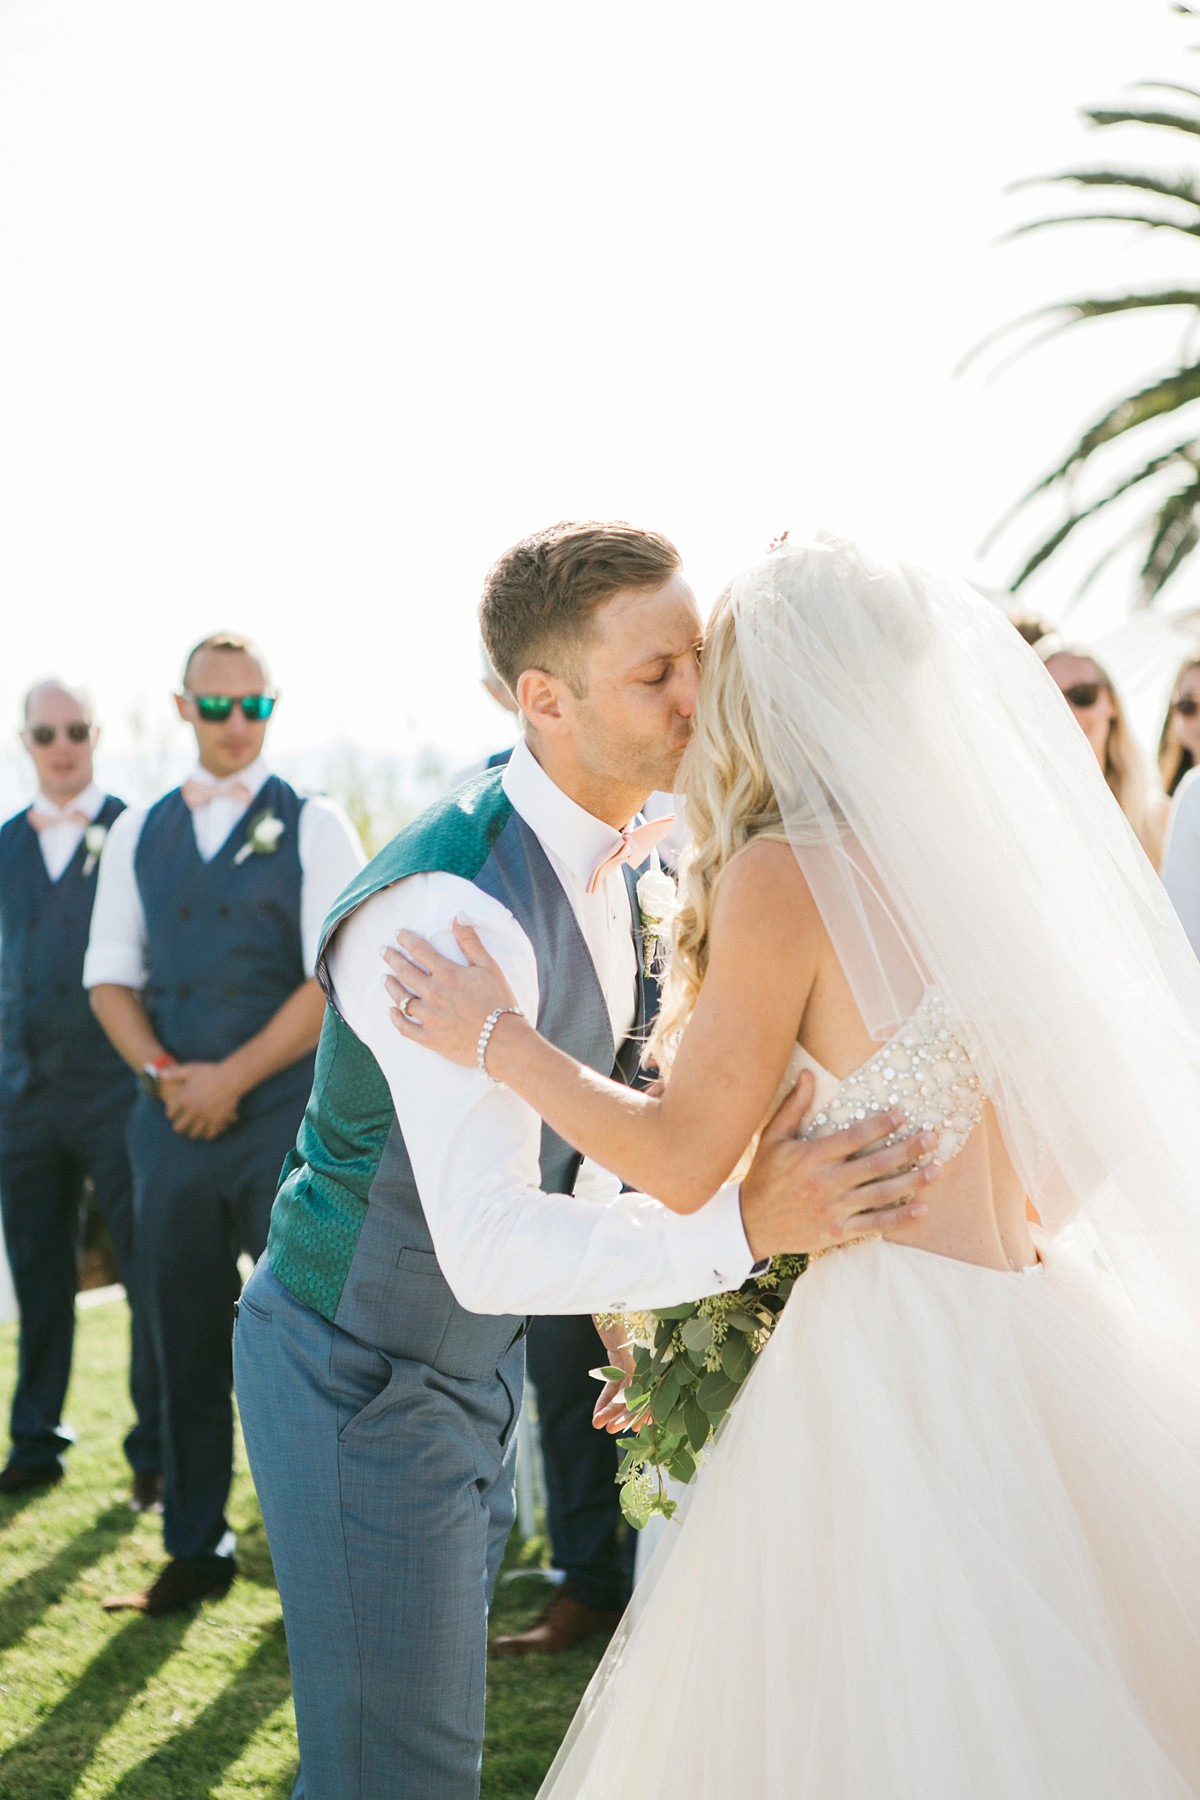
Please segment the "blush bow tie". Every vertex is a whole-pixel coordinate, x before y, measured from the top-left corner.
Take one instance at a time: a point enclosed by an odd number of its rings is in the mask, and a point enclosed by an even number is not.
[[[81,809],[76,808],[52,814],[37,812],[31,808],[27,815],[30,825],[39,835],[45,831],[61,825],[78,825],[85,828],[92,823],[91,817]]]
[[[672,815],[635,826],[622,833],[622,846],[602,860],[596,869],[588,885],[588,894],[594,894],[613,871],[628,863],[637,865],[644,861],[655,847],[669,832],[676,821]]]
[[[235,778],[216,783],[209,783],[193,778],[185,781],[181,789],[182,798],[191,811],[195,812],[202,809],[216,799],[233,800],[244,807],[249,805],[253,795],[245,783]]]

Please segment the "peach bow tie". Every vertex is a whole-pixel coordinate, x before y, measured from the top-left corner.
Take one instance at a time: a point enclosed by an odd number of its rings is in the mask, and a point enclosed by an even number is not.
[[[650,853],[669,832],[676,821],[673,815],[634,826],[622,834],[622,847],[600,862],[588,885],[588,894],[594,894],[611,873],[628,863],[637,865],[646,860]]]
[[[246,784],[235,778],[216,783],[206,783],[194,778],[186,781],[180,790],[186,805],[194,812],[202,809],[216,799],[234,800],[244,807],[249,805],[252,795]]]
[[[54,814],[41,813],[30,809],[27,816],[31,826],[38,834],[58,826],[70,824],[79,825],[85,828],[93,822],[90,816],[81,809],[75,808]]]

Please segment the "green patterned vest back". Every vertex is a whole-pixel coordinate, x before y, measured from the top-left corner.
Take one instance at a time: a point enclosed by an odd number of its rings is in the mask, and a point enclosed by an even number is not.
[[[471,1314],[458,1305],[440,1270],[386,1079],[370,1051],[330,1004],[317,1053],[315,1082],[294,1151],[285,1166],[272,1217],[267,1256],[274,1274],[302,1303],[385,1354],[423,1361],[449,1375],[482,1379],[492,1373],[524,1321]],[[537,957],[540,995],[537,1027],[549,1040],[600,1072],[632,1075],[637,1056],[615,1050],[606,1003],[569,902],[535,835],[510,805],[500,770],[485,773],[427,811],[380,852],[341,896],[325,924],[317,971],[329,993],[326,953],[335,930],[370,896],[410,875],[438,870],[460,876],[501,902],[524,928]],[[571,1192],[581,1160],[574,1150],[544,1126],[540,1160],[541,1187],[550,1192]]]

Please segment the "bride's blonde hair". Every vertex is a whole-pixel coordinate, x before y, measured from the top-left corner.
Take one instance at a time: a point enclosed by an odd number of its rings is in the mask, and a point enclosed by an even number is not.
[[[711,917],[720,877],[736,852],[751,840],[789,841],[757,737],[738,648],[731,594],[727,588],[718,601],[705,635],[702,674],[691,741],[681,768],[680,791],[686,798],[686,821],[693,839],[680,864],[680,898],[665,975],[661,1011],[647,1047],[647,1060],[668,1075],[683,1028],[693,1010],[707,966]]]

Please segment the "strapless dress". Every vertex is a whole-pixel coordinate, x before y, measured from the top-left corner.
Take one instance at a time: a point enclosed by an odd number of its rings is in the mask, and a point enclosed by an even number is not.
[[[662,1541],[541,1791],[540,1800],[612,1800],[635,1793],[668,1800],[1190,1800],[1200,1796],[1200,1371],[1180,1366],[1169,1342],[1084,1255],[1040,1234],[1036,1280],[873,1238],[812,1261],[738,1399],[700,1477]],[[792,1067],[812,1066],[817,1086],[804,1134],[839,1130],[872,1112],[899,1105],[911,1126],[936,1125],[943,1159],[958,1153],[981,1117],[985,1094],[964,1040],[934,991],[901,1030],[859,1070],[840,1080],[799,1049]]]

